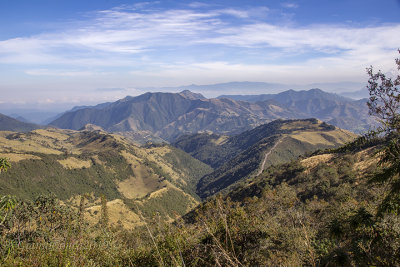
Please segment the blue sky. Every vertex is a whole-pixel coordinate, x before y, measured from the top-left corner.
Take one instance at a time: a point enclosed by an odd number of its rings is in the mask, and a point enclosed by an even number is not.
[[[365,84],[367,79],[365,68],[372,65],[390,74],[396,71],[394,63],[400,43],[400,0],[373,1],[367,0],[347,0],[329,1],[325,0],[271,1],[150,1],[146,2],[113,0],[79,1],[71,0],[0,0],[0,105],[11,104],[93,103],[107,101],[142,93],[144,87],[166,87],[193,84],[210,84],[237,81],[251,81],[300,85],[307,89],[307,84],[318,83],[351,82],[355,84]],[[202,92],[209,96],[234,92]],[[346,90],[358,89],[353,87]]]

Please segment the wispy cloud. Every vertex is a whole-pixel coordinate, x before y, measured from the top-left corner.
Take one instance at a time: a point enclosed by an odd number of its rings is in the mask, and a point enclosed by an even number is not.
[[[219,8],[194,2],[181,9],[160,9],[152,2],[129,6],[122,6],[89,14],[85,20],[76,21],[62,30],[0,41],[0,64],[10,64],[23,66],[25,73],[31,76],[88,77],[97,73],[112,72],[112,68],[131,74],[130,78],[124,77],[126,84],[157,85],[163,83],[173,85],[181,82],[186,83],[223,82],[234,76],[236,80],[268,80],[282,83],[288,75],[296,78],[298,82],[313,82],[311,75],[320,75],[318,81],[325,79],[359,79],[368,65],[391,66],[396,51],[400,43],[400,24],[354,26],[350,24],[334,25],[330,24],[304,25],[278,23],[268,19],[270,9],[266,7],[253,8]],[[232,49],[242,50],[256,55],[249,60],[240,53],[232,53]],[[286,8],[296,8],[295,4],[291,2],[284,3]],[[207,54],[215,54],[219,57],[211,61]]]
[[[282,3],[282,6],[285,8],[294,9],[299,7],[298,4],[291,2],[284,2],[286,3]]]

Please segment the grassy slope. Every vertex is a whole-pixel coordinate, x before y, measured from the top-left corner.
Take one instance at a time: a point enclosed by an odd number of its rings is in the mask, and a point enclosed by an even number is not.
[[[96,211],[99,197],[104,194],[109,201],[120,199],[127,208],[135,208],[134,213],[138,212],[137,207],[143,212],[148,214],[156,210],[163,216],[170,218],[175,212],[179,215],[183,214],[198,203],[197,196],[193,193],[195,185],[202,175],[210,172],[211,168],[181,151],[168,145],[163,145],[143,148],[134,145],[122,137],[101,132],[76,131],[49,129],[24,133],[0,132],[0,155],[9,158],[13,167],[7,172],[0,174],[0,195],[9,194],[15,195],[21,198],[32,199],[38,195],[52,193],[62,200],[72,203],[81,195],[88,193],[92,195],[91,203],[86,206]],[[118,205],[110,205],[111,209],[122,206],[118,201]],[[92,212],[90,217],[93,219],[97,215]],[[159,191],[163,193],[154,194]],[[175,205],[169,203],[174,201]]]
[[[219,168],[212,173],[202,178],[199,183],[197,189],[198,194],[203,198],[211,195],[242,179],[256,174],[261,167],[266,153],[269,153],[265,163],[264,167],[290,161],[305,153],[321,149],[339,146],[354,139],[355,135],[313,119],[304,120],[277,121],[256,128],[243,134],[231,138],[222,145],[233,144],[234,147],[240,147],[239,153],[235,154]]]
[[[257,266],[397,266],[399,262],[400,222],[398,214],[386,214],[382,217],[375,216],[376,206],[385,194],[384,187],[367,183],[368,177],[376,168],[377,158],[373,155],[377,148],[370,145],[362,147],[357,144],[341,149],[319,152],[310,157],[266,168],[261,175],[244,180],[236,184],[225,196],[219,195],[211,197],[186,216],[172,224],[163,222],[157,217],[132,231],[109,231],[101,227],[85,227],[73,218],[67,226],[63,217],[55,217],[55,224],[62,222],[60,228],[52,229],[53,222],[46,228],[39,223],[53,217],[53,213],[34,207],[33,220],[45,230],[30,229],[29,223],[19,221],[21,228],[10,229],[2,238],[0,258],[7,265],[87,265],[91,264],[113,266]],[[106,204],[114,221],[118,218],[128,218],[128,225],[142,223],[139,215],[130,214],[123,202],[115,200]],[[167,190],[163,189],[150,194],[146,201],[151,202],[159,195],[167,196],[166,201],[172,199]],[[100,216],[100,206],[93,206],[90,211]],[[149,210],[148,215],[163,208],[158,201],[156,210]],[[29,211],[20,205],[21,211]],[[175,204],[169,201],[166,206]]]
[[[378,204],[385,195],[383,187],[369,184],[367,178],[376,168],[377,159],[374,155],[375,147],[344,152],[323,153],[307,158],[279,165],[268,167],[261,175],[244,180],[236,184],[224,196],[218,195],[210,198],[193,211],[185,216],[188,229],[199,229],[199,236],[208,234],[213,241],[225,244],[223,240],[228,239],[221,253],[225,253],[230,260],[237,260],[242,263],[250,262],[257,265],[276,265],[295,266],[316,264],[321,266],[358,265],[367,262],[384,262],[383,257],[390,258],[396,262],[398,247],[391,242],[399,242],[398,220],[390,221],[390,214],[381,225],[378,218],[377,226],[372,228],[369,224]],[[202,229],[202,225],[208,225],[209,229]],[[366,243],[372,247],[363,247]]]

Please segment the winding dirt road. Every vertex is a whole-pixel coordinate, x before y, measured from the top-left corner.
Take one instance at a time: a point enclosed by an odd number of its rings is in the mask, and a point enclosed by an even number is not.
[[[281,138],[280,138],[269,151],[265,154],[264,159],[262,163],[261,167],[257,173],[256,176],[259,176],[262,172],[264,169],[266,162],[268,158],[268,157],[271,153],[284,138],[285,137]]]

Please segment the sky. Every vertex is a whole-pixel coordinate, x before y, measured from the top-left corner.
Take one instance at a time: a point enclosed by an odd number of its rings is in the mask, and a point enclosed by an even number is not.
[[[360,89],[367,82],[366,68],[372,66],[390,75],[397,72],[394,59],[399,56],[397,50],[400,46],[400,0],[338,0],[238,1],[234,0],[194,1],[181,0],[159,1],[86,0],[0,0],[0,106],[56,106],[86,104],[117,100],[128,95],[139,95],[149,88],[174,87],[193,84],[202,85],[240,81],[276,83],[302,86],[306,89],[311,84],[347,83],[354,86],[340,89],[350,91]],[[221,91],[198,91],[209,97],[232,93],[225,89]]]

